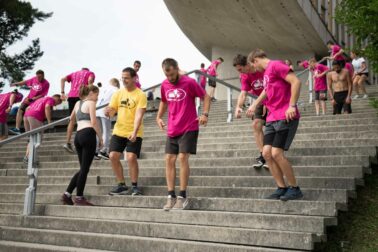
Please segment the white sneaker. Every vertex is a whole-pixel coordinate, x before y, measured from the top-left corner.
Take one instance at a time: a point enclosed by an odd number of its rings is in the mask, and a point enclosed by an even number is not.
[[[355,97],[354,95],[352,99],[358,99],[359,97],[359,95],[355,95]]]
[[[368,95],[366,94],[361,98],[363,99],[367,99],[368,97]]]

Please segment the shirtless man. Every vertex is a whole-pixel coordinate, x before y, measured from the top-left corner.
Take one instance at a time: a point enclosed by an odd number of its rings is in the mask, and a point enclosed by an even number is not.
[[[348,69],[343,69],[339,61],[334,61],[332,65],[332,71],[327,74],[327,83],[329,95],[333,106],[334,107],[333,114],[341,114],[341,112],[344,108],[344,113],[352,113],[351,104],[352,83]]]

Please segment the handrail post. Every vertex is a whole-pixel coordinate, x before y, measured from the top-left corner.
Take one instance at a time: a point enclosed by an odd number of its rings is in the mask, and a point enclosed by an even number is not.
[[[332,60],[327,58],[327,67],[330,69],[332,69]]]
[[[232,106],[232,91],[230,87],[228,87],[227,90],[227,113],[228,111],[227,123],[231,123],[233,119],[232,116],[233,109]]]
[[[41,133],[39,132],[30,136],[29,149],[28,164],[27,169],[27,173],[29,180],[29,186],[26,188],[25,193],[24,208],[23,215],[29,216],[29,215],[33,214],[35,204],[36,196],[37,183],[38,169],[38,160],[37,149],[39,146],[41,142]]]
[[[196,109],[197,117],[199,115],[200,103],[201,105],[200,98],[198,97],[196,97],[195,101],[196,105]]]
[[[309,71],[308,77],[308,81],[309,85],[308,83],[309,93],[309,103],[312,103],[313,101],[313,75],[312,71]]]

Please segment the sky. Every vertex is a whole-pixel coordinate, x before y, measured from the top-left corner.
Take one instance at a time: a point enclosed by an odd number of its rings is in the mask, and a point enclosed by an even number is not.
[[[49,95],[60,93],[60,79],[65,76],[84,67],[90,68],[96,75],[96,82],[106,83],[113,77],[120,78],[122,69],[132,65],[135,60],[139,60],[143,63],[139,73],[142,89],[159,83],[165,78],[160,66],[163,59],[167,57],[172,57],[178,60],[181,69],[188,71],[199,68],[200,63],[210,64],[208,60],[198,51],[177,25],[162,0],[66,0],[62,1],[48,0],[31,0],[32,6],[46,12],[53,12],[53,16],[42,22],[36,22],[29,32],[28,37],[17,43],[8,50],[9,53],[19,52],[27,47],[32,39],[39,38],[44,55],[37,61],[33,70],[27,72],[26,78],[33,77],[38,69],[44,70],[46,79],[50,82],[50,88]],[[4,92],[10,91],[10,87],[5,87]],[[66,84],[66,94],[70,85]]]

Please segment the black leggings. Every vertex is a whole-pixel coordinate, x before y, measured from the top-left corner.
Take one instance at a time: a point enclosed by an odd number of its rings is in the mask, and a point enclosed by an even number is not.
[[[78,156],[80,165],[80,170],[72,178],[67,190],[71,195],[75,188],[77,189],[77,196],[83,196],[83,192],[85,187],[86,182],[88,173],[95,154],[96,148],[96,131],[92,128],[84,128],[76,133],[74,142],[75,146]]]

